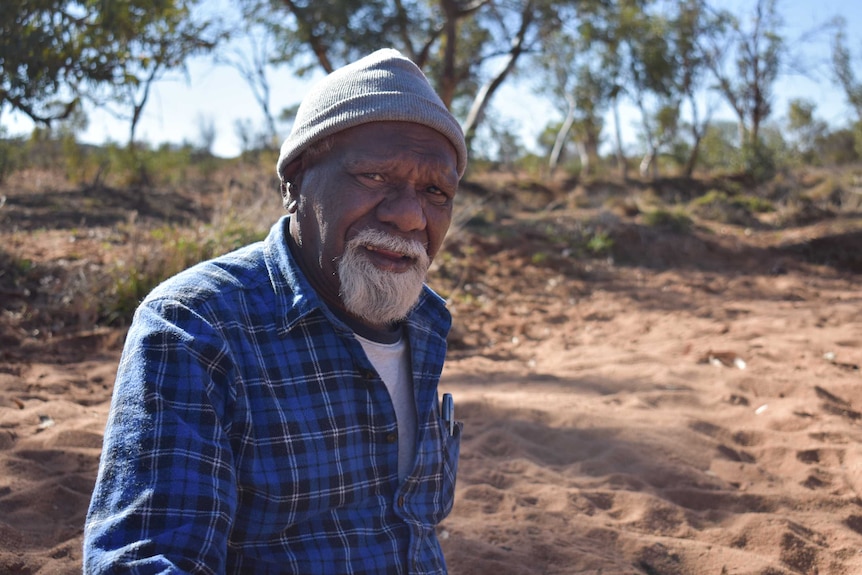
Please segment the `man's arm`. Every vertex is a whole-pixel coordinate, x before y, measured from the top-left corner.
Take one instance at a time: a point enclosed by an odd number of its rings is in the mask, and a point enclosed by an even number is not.
[[[230,445],[225,431],[224,414],[230,401],[232,367],[226,345],[210,324],[191,309],[174,302],[154,301],[140,307],[130,330],[118,372],[104,443],[98,478],[87,518],[84,543],[84,573],[217,573],[224,570],[228,537],[237,501]]]

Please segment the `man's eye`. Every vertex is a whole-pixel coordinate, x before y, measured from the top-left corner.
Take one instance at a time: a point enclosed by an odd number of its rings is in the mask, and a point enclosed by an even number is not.
[[[449,197],[444,190],[436,186],[428,186],[425,191],[431,196],[434,203],[440,204],[444,204],[448,202],[450,198]]]
[[[376,182],[383,182],[384,178],[381,174],[377,173],[366,173],[362,176],[368,179],[370,179]]]

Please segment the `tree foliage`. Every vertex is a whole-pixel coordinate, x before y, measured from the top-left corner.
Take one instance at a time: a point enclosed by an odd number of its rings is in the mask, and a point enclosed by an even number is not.
[[[843,90],[846,98],[856,115],[858,121],[862,122],[862,83],[858,80],[853,67],[853,60],[850,49],[847,45],[845,28],[847,23],[841,22],[839,28],[835,33],[832,52],[833,70],[837,82]]]
[[[207,27],[190,23],[190,9],[198,0],[5,0],[0,7],[0,107],[10,107],[23,113],[37,123],[46,124],[68,117],[83,98],[97,98],[109,90],[117,100],[142,106],[147,97],[128,89],[147,85],[159,77],[160,71],[181,66],[188,55],[210,44],[200,36]]]
[[[184,70],[188,59],[194,55],[208,52],[214,48],[222,34],[215,23],[210,21],[198,21],[192,18],[191,10],[198,0],[150,0],[147,10],[148,16],[128,21],[124,34],[128,39],[120,56],[122,80],[114,85],[102,85],[107,97],[121,108],[120,116],[130,121],[129,144],[135,141],[136,129],[148,100],[153,84],[173,70]]]
[[[278,111],[270,108],[272,71],[280,65],[299,75],[315,70],[327,72],[387,45],[398,49],[421,67],[447,106],[461,119],[469,143],[491,108],[492,99],[513,77],[542,84],[537,90],[560,114],[550,122],[556,136],[548,143],[549,163],[553,168],[569,147],[577,153],[585,173],[598,163],[601,141],[615,139],[616,160],[623,176],[628,163],[621,136],[620,109],[626,106],[636,109],[642,174],[656,176],[659,156],[674,160],[686,176],[696,167],[721,165],[713,151],[725,143],[726,126],[711,130],[712,112],[709,95],[723,99],[736,116],[738,129],[732,165],[750,170],[790,157],[771,154],[766,134],[775,104],[773,89],[788,53],[777,0],[752,0],[743,13],[730,13],[718,0],[282,0],[239,0],[240,18],[233,22],[233,39],[243,38],[240,51],[217,52],[214,63],[232,65],[248,83],[266,121],[264,142],[252,121],[239,125],[248,146],[268,147],[276,138]],[[7,0],[0,4],[0,113],[15,109],[41,124],[55,127],[73,116],[78,127],[82,102],[107,108],[129,123],[129,139],[132,143],[153,84],[185,69],[188,58],[218,48],[227,37],[222,24],[198,9],[213,7],[205,0]],[[823,146],[837,147],[853,132],[862,143],[862,89],[843,25],[832,38],[832,72],[857,120],[832,139],[825,124],[814,119],[811,104],[799,100],[791,106],[786,142],[798,158],[813,161]],[[609,132],[608,112],[613,112],[615,133]],[[483,135],[503,133],[486,127]],[[703,144],[712,148],[701,158]]]
[[[605,114],[609,110],[612,97],[618,90],[617,75],[612,72],[619,66],[616,58],[610,56],[612,50],[607,50],[606,33],[597,26],[596,14],[603,5],[599,3],[587,1],[578,5],[573,17],[561,18],[563,24],[557,27],[550,25],[543,37],[543,54],[537,58],[542,72],[538,92],[549,99],[551,103],[563,116],[563,121],[554,125],[555,135],[550,149],[548,163],[552,171],[557,167],[566,150],[567,144],[574,143],[579,157],[581,173],[587,174],[592,172],[597,161]]]
[[[759,129],[772,112],[773,103],[772,90],[779,73],[784,47],[780,33],[781,19],[776,6],[776,0],[757,0],[749,17],[742,19],[726,11],[720,12],[721,23],[727,31],[729,44],[721,44],[720,36],[714,36],[708,61],[718,85],[718,89],[737,116],[742,144],[753,149],[759,145]],[[725,66],[725,58],[732,43],[735,47],[733,66]]]
[[[37,122],[48,123],[56,119],[67,117],[77,104],[77,95],[70,89],[87,82],[96,83],[117,80],[117,60],[110,58],[110,53],[102,50],[105,34],[99,30],[108,30],[113,16],[109,13],[99,13],[94,17],[87,15],[88,3],[72,3],[61,0],[44,0],[37,2],[26,0],[6,0],[0,6],[0,100],[0,106],[9,106],[22,112]]]
[[[469,143],[482,119],[489,102],[503,83],[516,72],[525,55],[540,52],[542,35],[561,20],[561,13],[578,3],[573,0],[558,1],[542,0],[373,0],[365,3],[352,0],[244,0],[244,13],[269,28],[275,38],[278,57],[272,64],[287,63],[301,74],[316,68],[329,72],[346,63],[384,46],[394,47],[411,59],[426,73],[446,106],[465,118],[464,129]]]

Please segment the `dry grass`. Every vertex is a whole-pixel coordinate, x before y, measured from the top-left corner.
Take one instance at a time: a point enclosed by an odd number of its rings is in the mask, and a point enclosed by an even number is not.
[[[142,297],[160,281],[197,262],[262,238],[283,211],[274,174],[268,164],[259,166],[231,162],[180,183],[147,189],[80,185],[69,182],[59,170],[29,170],[13,174],[0,188],[4,203],[0,210],[0,290],[4,328],[40,335],[107,324],[124,325]],[[476,297],[477,270],[486,270],[503,253],[536,269],[578,271],[595,261],[629,261],[640,257],[631,242],[649,236],[692,234],[697,230],[760,229],[775,244],[795,229],[824,222],[842,226],[842,233],[853,233],[860,220],[862,178],[852,170],[843,173],[787,175],[757,189],[746,189],[736,181],[692,181],[689,186],[679,180],[649,183],[604,181],[579,182],[563,180],[543,182],[506,173],[473,174],[463,185],[446,245],[433,269],[435,285],[455,299]]]

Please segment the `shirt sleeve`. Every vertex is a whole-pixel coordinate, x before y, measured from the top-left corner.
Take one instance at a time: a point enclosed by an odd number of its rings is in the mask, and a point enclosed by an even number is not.
[[[96,485],[87,518],[84,541],[84,573],[217,573],[224,572],[228,540],[237,499],[231,449],[225,422],[230,399],[232,368],[228,348],[216,329],[198,313],[175,301],[158,300],[145,303],[136,313],[119,366]]]

